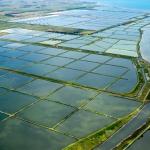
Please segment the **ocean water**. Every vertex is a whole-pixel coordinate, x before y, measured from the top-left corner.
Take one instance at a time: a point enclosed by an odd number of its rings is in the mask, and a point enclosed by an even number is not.
[[[99,1],[97,0],[97,2],[101,3],[104,4],[102,3],[114,6],[124,7],[128,8],[139,9],[146,10],[150,10],[150,0],[101,0]],[[94,1],[96,2],[96,0]]]

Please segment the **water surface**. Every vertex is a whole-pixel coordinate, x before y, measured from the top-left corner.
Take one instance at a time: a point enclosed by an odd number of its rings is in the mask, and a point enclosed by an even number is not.
[[[150,0],[101,0],[101,3],[108,4],[113,6],[117,6],[129,8],[140,9],[146,10],[150,10]]]
[[[150,33],[150,28],[145,28],[143,32],[142,39],[141,38],[140,48],[141,54],[144,60],[148,61],[149,63],[150,61],[150,35],[149,37]]]

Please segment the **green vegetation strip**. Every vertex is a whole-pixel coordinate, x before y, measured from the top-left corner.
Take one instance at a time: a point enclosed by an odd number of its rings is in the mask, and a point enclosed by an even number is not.
[[[93,33],[96,31],[90,30],[78,29],[65,27],[61,27],[49,25],[38,25],[34,24],[36,25],[21,23],[9,22],[0,20],[0,30],[2,30],[10,28],[22,28],[32,30],[44,31],[45,33],[45,31],[50,32],[54,32],[66,34],[84,35],[88,35]]]
[[[150,83],[148,82],[147,82],[143,89],[141,94],[139,98],[141,101],[142,99],[144,103],[146,103],[150,101]]]
[[[108,126],[102,129],[97,131],[86,137],[81,139],[78,141],[74,143],[73,143],[62,150],[90,150],[103,143],[104,142],[118,130],[125,124],[130,120],[139,112],[140,108],[139,108],[137,109],[133,112],[127,116],[122,118]]]

